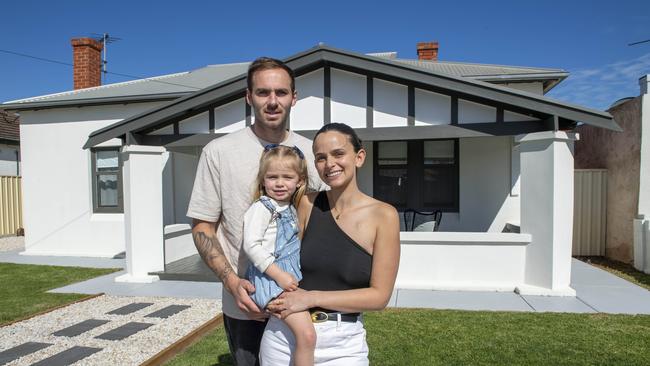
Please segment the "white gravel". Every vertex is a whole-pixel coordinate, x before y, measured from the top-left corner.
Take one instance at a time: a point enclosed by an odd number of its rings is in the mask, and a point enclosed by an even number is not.
[[[221,312],[221,302],[217,300],[150,297],[121,297],[104,295],[96,298],[71,305],[0,329],[0,352],[27,342],[36,342],[53,343],[53,345],[7,364],[7,366],[29,365],[75,346],[82,346],[103,348],[103,350],[77,362],[75,365],[139,365],[170,345],[216,316]],[[120,341],[112,341],[93,338],[128,322],[152,323],[154,325]],[[100,319],[111,321],[76,337],[53,336],[52,333],[88,319]],[[166,319],[146,318],[144,316],[169,305],[189,305],[192,306]],[[134,302],[147,302],[155,304],[127,315],[109,315],[105,313]]]
[[[5,251],[24,249],[24,236],[9,236],[5,237],[0,237],[0,252]]]

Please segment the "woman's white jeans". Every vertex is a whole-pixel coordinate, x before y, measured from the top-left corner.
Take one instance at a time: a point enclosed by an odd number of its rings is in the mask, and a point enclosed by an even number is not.
[[[321,323],[314,323],[317,339],[315,353],[315,365],[324,366],[336,366],[340,365],[351,366],[365,366],[369,365],[368,356],[368,347],[366,341],[366,334],[362,321],[349,322],[325,321]],[[260,348],[260,365],[265,366],[286,366],[292,363],[291,355],[295,347],[295,338],[292,332],[282,320],[271,317],[265,329]]]

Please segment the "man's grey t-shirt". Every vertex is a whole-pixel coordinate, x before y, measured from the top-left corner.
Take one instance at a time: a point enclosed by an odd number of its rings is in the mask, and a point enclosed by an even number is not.
[[[244,214],[252,203],[255,181],[259,167],[259,159],[267,143],[256,136],[250,127],[243,129],[213,140],[204,147],[199,162],[187,216],[192,218],[210,222],[218,222],[217,238],[223,249],[226,257],[233,268],[242,278],[249,263],[242,248],[243,223]],[[290,131],[288,137],[282,144],[289,146],[297,146],[304,153],[309,173],[309,187],[314,190],[321,190],[326,187],[319,178],[314,166],[314,158],[312,150],[312,141]],[[230,317],[241,319],[247,319],[235,304],[232,295],[224,288],[222,292],[223,313]]]

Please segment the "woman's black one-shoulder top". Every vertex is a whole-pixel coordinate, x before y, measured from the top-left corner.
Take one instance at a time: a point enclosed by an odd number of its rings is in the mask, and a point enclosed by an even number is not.
[[[303,279],[300,283],[300,287],[306,290],[345,290],[369,287],[372,264],[372,256],[341,229],[337,224],[330,211],[329,203],[325,192],[320,192],[317,196],[302,240],[300,256]]]

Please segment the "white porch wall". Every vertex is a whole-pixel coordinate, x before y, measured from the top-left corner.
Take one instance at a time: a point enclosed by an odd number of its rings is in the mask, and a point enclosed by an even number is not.
[[[192,154],[177,152],[168,152],[163,172],[163,209],[164,225],[191,223],[191,219],[186,216],[199,158],[201,148],[197,147],[196,154]]]
[[[461,290],[504,291],[512,291],[524,283],[526,246],[531,242],[531,236],[527,234],[497,233],[421,232],[400,232],[401,249],[400,264],[395,287],[405,289]]]
[[[92,189],[90,151],[82,148],[91,132],[159,105],[161,103],[139,103],[124,105],[42,110],[21,112],[21,150],[23,165],[23,217],[25,229],[25,254],[41,255],[112,256],[125,250],[124,214],[93,214],[92,203]],[[115,145],[120,143],[112,141],[101,146]]]

